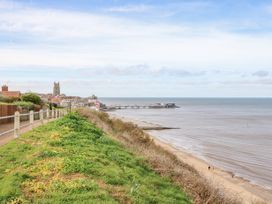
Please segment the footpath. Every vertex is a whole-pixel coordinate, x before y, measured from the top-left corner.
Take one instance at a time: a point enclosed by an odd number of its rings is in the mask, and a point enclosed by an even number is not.
[[[39,121],[35,121],[32,126],[31,124],[30,126],[29,121],[21,122],[20,134],[22,134],[31,130],[34,128],[47,123],[56,119],[57,118],[53,118],[53,119],[46,120],[46,119],[42,121],[44,122]],[[14,135],[14,131],[11,132],[6,134],[2,136],[0,136],[0,146],[4,145],[5,144],[14,139],[15,139]],[[14,122],[7,124],[0,124],[0,133],[10,130],[14,128]]]

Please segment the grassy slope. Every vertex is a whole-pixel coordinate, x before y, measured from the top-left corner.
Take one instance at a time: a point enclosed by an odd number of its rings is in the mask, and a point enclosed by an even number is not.
[[[190,196],[196,204],[240,204],[242,199],[235,195],[225,194],[225,190],[219,186],[216,186],[209,180],[204,177],[194,168],[185,163],[174,155],[173,153],[166,150],[162,147],[154,142],[151,136],[133,123],[125,122],[119,119],[109,117],[108,113],[93,111],[89,109],[77,109],[78,113],[88,119],[92,123],[101,128],[115,140],[122,144],[123,146],[132,151],[137,155],[145,158],[151,168],[162,176],[170,178],[174,182]]]
[[[18,203],[190,203],[190,201],[182,191],[176,186],[172,184],[168,178],[161,177],[149,168],[143,159],[135,157],[134,155],[104,134],[98,129],[84,119],[77,115],[73,114],[59,120],[40,127],[30,132],[0,148],[0,203],[5,203],[9,202]]]

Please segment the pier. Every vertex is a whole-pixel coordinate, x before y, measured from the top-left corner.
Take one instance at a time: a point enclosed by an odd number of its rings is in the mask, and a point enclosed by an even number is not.
[[[144,105],[114,105],[116,106],[111,106],[108,108],[121,109],[146,109],[150,108],[150,106]]]
[[[119,105],[105,106],[104,105],[103,110],[107,111],[108,110],[113,110],[130,109],[169,109],[180,108],[174,103],[165,103],[167,104],[159,103],[155,103],[157,104],[147,105]]]

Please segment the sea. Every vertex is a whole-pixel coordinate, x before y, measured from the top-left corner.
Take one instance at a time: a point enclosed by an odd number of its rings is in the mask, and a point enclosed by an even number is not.
[[[117,110],[113,112],[115,114],[129,118],[166,126],[180,128],[168,130],[150,132],[155,137],[170,144],[179,149],[184,150],[206,161],[210,164],[232,173],[237,176],[249,181],[254,184],[258,185],[271,190],[272,188],[272,98],[102,98],[101,101],[108,105],[148,105],[156,103],[175,103],[181,108],[173,109],[133,109]]]

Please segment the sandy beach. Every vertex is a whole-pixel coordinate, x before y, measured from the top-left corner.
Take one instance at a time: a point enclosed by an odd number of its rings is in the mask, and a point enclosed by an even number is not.
[[[170,144],[159,139],[149,133],[154,140],[156,144],[171,152],[184,162],[195,168],[198,172],[206,178],[214,185],[221,188],[227,195],[239,197],[243,203],[259,203],[263,202],[268,203],[272,203],[272,192],[261,187],[253,184],[246,180],[242,178],[233,176],[232,172],[228,172],[216,167],[212,166],[205,161],[187,152],[183,149],[178,149]],[[140,121],[133,119],[119,116],[113,113],[110,113],[111,117],[119,118],[124,121],[131,122],[137,125],[142,128],[146,128],[147,127],[156,129],[160,127],[164,128],[158,124],[154,124],[144,121]]]

